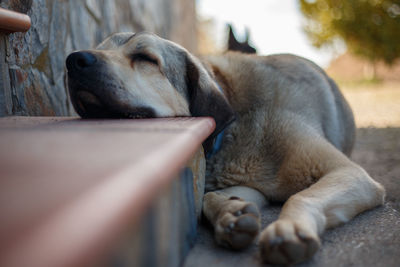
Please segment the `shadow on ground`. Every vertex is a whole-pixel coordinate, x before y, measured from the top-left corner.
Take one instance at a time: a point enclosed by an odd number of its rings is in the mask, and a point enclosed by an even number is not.
[[[382,206],[361,214],[346,224],[327,231],[322,238],[322,247],[311,260],[298,266],[306,267],[315,266],[333,267],[344,266],[374,266],[397,267],[400,263],[400,128],[359,128],[357,132],[357,139],[352,159],[366,169],[372,177],[384,185],[387,191],[386,203]],[[207,226],[201,225],[197,242],[184,263],[184,267],[192,267],[203,266],[212,267],[216,266],[221,267],[242,266],[246,267],[269,266],[260,263],[257,244],[244,251],[240,252],[234,252],[215,246],[211,230]],[[262,222],[264,228],[278,217],[281,207],[274,205],[262,209]]]

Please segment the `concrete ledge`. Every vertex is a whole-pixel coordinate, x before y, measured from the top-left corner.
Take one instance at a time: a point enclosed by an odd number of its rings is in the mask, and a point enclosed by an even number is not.
[[[94,121],[69,118],[40,118],[10,117],[0,119],[0,236],[0,266],[60,266],[90,266],[94,264],[117,266],[130,266],[134,259],[138,266],[177,266],[194,241],[196,230],[196,213],[199,214],[204,185],[204,160],[200,145],[214,129],[216,123],[210,118],[157,119],[149,120],[114,120]]]
[[[199,216],[201,209],[195,209],[196,205],[195,200],[202,200],[204,185],[204,175],[197,175],[203,172],[205,165],[204,157],[201,149],[192,161],[192,166],[186,167],[176,178],[169,187],[165,188],[161,194],[157,197],[152,206],[142,218],[140,223],[128,233],[127,233],[106,264],[108,266],[122,267],[141,266],[164,267],[181,266],[185,258],[195,243],[198,229],[196,215]],[[193,163],[199,166],[193,169]]]

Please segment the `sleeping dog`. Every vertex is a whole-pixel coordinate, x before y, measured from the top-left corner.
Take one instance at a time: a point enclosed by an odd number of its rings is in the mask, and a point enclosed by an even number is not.
[[[66,61],[68,73],[68,84],[71,100],[78,114],[85,118],[141,118],[191,116],[212,116],[216,123],[216,129],[203,145],[207,154],[206,189],[203,206],[203,213],[213,226],[217,243],[236,250],[248,247],[259,234],[260,257],[266,262],[280,264],[293,264],[309,259],[320,246],[320,236],[326,229],[348,221],[359,213],[384,203],[385,189],[370,177],[364,169],[349,159],[354,141],[355,127],[352,112],[336,85],[318,66],[303,58],[287,54],[264,56],[249,55],[233,52],[199,59],[177,44],[150,33],[118,33],[109,37],[94,50],[78,51],[69,55]],[[285,202],[278,220],[261,231],[259,208],[269,200]]]

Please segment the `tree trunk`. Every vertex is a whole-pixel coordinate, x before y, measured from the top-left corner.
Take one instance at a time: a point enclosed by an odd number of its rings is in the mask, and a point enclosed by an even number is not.
[[[375,80],[378,78],[377,75],[377,62],[375,61],[371,61],[369,62],[364,64],[363,71],[363,75],[365,80]]]

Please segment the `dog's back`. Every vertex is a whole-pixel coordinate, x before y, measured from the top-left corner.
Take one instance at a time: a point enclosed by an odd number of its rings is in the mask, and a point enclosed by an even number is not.
[[[355,126],[352,112],[348,104],[332,79],[327,76],[324,71],[312,62],[300,57],[288,54],[266,56],[246,55],[233,52],[229,52],[221,56],[215,56],[207,58],[217,78],[222,86],[226,84],[225,88],[228,99],[236,112],[242,116],[250,112],[265,113],[260,120],[267,117],[279,124],[284,124],[287,119],[297,120],[315,129],[341,151],[349,155],[353,146],[354,140]]]

